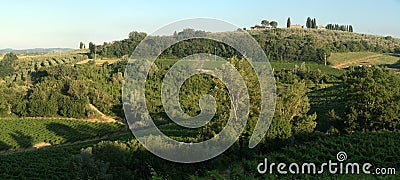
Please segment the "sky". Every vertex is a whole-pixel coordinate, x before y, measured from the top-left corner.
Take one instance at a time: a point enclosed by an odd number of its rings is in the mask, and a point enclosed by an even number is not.
[[[164,0],[128,0],[124,1],[112,0],[34,0],[0,0],[0,49],[7,48],[19,49],[36,48],[78,48],[81,41],[85,43],[93,42],[97,44],[123,39],[128,37],[129,32],[134,31],[152,33],[161,27],[173,22],[184,19],[202,17],[219,19],[233,24],[239,27],[250,27],[260,23],[263,19],[278,21],[278,27],[286,27],[286,19],[290,16],[292,24],[305,24],[307,17],[316,18],[318,24],[325,25],[329,23],[352,24],[355,32],[387,36],[400,37],[400,0],[304,0],[300,1],[292,0],[281,0],[277,1],[259,0],[252,1],[248,0]]]

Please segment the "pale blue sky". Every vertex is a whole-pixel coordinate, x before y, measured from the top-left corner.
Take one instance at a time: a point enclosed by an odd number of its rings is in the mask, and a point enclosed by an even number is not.
[[[39,47],[62,47],[77,48],[80,41],[100,43],[126,38],[129,32],[134,31],[153,32],[158,28],[172,22],[183,19],[198,17],[209,17],[223,20],[240,27],[249,27],[259,23],[263,19],[274,20],[278,21],[280,27],[286,26],[286,19],[291,16],[292,24],[304,24],[308,16],[316,18],[318,24],[336,23],[343,24],[352,24],[356,32],[384,35],[389,35],[400,38],[400,12],[400,0],[307,0],[301,1],[289,0],[269,1],[265,0],[249,1],[243,0],[239,1],[229,0],[199,0],[195,1],[185,0],[166,0],[162,1],[150,0],[127,1],[93,0],[36,0],[32,1],[24,0],[0,0],[1,7],[0,12],[1,21],[0,30],[0,48],[12,48],[19,49]]]

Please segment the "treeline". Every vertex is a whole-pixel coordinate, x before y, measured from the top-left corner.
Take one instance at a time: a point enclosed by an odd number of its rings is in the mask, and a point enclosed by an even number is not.
[[[347,25],[331,24],[327,24],[325,28],[329,30],[338,30],[350,32],[353,32],[353,26],[351,25]]]
[[[318,27],[317,23],[316,18],[311,19],[309,16],[306,21],[306,27],[309,28],[317,29]]]
[[[120,41],[116,41],[108,43],[104,42],[104,44],[102,45],[96,45],[90,41],[89,45],[90,54],[89,52],[89,58],[94,59],[96,54],[100,56],[111,58],[120,58],[125,55],[131,55],[136,46],[145,38],[147,34],[142,32],[130,32],[129,35],[128,39],[125,39]],[[79,45],[82,46],[82,44]]]
[[[282,36],[279,29],[278,31],[270,31],[252,35],[256,40],[264,51],[269,59],[269,60],[280,61],[287,61],[310,62],[324,63],[325,59],[329,57],[332,51],[333,50],[321,44],[317,44],[317,42],[315,38],[311,36],[300,36],[296,35]]]
[[[270,60],[279,61],[296,61],[324,63],[331,53],[336,52],[351,52],[368,51],[382,53],[388,53],[393,52],[400,42],[396,39],[392,38],[390,39],[367,35],[353,34],[349,35],[331,31],[307,31],[300,29],[277,29],[266,29],[263,31],[250,31],[250,33],[256,40],[267,55]],[[206,39],[191,39],[177,43],[160,53],[162,58],[180,58],[188,56],[194,53],[205,53],[216,54],[223,57],[231,57],[234,55],[240,55],[244,52],[237,52],[232,48],[225,44]],[[124,56],[129,57],[136,46],[146,35],[145,33],[132,32],[128,39],[100,45],[89,44],[90,55],[93,59],[95,53],[99,56],[113,58],[120,58]],[[171,36],[153,37],[148,38],[156,46],[150,51],[158,52],[169,42],[173,42],[178,39],[193,37],[195,35],[202,35],[199,37],[211,37],[216,34],[190,29],[186,29],[181,32],[175,33]],[[338,26],[348,32],[352,30],[352,26]],[[310,27],[313,27],[314,20],[310,20]]]

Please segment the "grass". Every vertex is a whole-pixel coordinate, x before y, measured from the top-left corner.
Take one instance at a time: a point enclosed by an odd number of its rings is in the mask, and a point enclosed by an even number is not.
[[[112,64],[120,60],[121,59],[96,59],[95,62],[95,64],[99,66],[107,62],[107,63]],[[83,60],[76,63],[77,64],[84,64],[88,63],[91,59],[85,59],[87,60]]]
[[[344,68],[349,66],[362,65],[387,65],[396,63],[400,58],[398,57],[385,54],[382,54],[370,52],[350,52],[348,53],[333,53],[328,59],[328,60],[332,65],[333,67],[338,68]]]

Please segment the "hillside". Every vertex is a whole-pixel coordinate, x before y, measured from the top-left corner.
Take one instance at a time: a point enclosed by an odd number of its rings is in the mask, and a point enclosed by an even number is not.
[[[254,36],[262,34],[279,35],[280,40],[294,35],[302,37],[309,37],[316,40],[317,44],[329,44],[332,48],[332,46],[337,47],[337,50],[346,52],[355,51],[362,51],[362,49],[355,47],[360,44],[367,48],[373,48],[374,52],[379,51],[388,51],[392,52],[396,47],[400,47],[400,39],[387,36],[385,37],[376,35],[362,34],[354,32],[349,32],[333,30],[304,29],[292,29],[282,28],[280,29],[269,29],[261,31],[249,30],[249,33]],[[358,44],[351,44],[356,43]]]
[[[370,162],[379,167],[400,168],[398,150],[400,107],[400,76],[393,71],[382,67],[370,66],[344,68],[355,65],[385,65],[397,68],[399,57],[392,56],[399,44],[399,39],[336,31],[281,29],[269,29],[265,31],[249,31],[269,57],[276,83],[276,103],[273,120],[268,131],[254,150],[247,147],[256,127],[262,99],[257,77],[245,58],[232,48],[207,40],[184,41],[168,48],[152,67],[146,81],[145,98],[148,111],[157,126],[166,135],[178,141],[194,143],[215,137],[227,124],[232,107],[229,89],[220,79],[204,74],[195,75],[184,81],[179,90],[179,106],[187,115],[194,116],[202,112],[198,101],[207,93],[216,100],[216,114],[205,126],[198,128],[185,128],[175,124],[165,111],[161,95],[162,82],[166,74],[179,59],[191,53],[202,52],[215,52],[235,66],[248,89],[250,103],[248,124],[238,139],[228,151],[208,161],[190,165],[170,162],[155,156],[141,146],[131,133],[123,109],[123,103],[130,101],[136,103],[134,94],[124,98],[121,91],[123,85],[135,89],[135,83],[125,83],[124,74],[129,54],[143,37],[142,33],[131,33],[129,39],[101,45],[92,45],[87,49],[40,54],[26,53],[7,54],[6,65],[15,71],[0,80],[0,126],[3,130],[0,135],[0,179],[28,179],[32,177],[46,179],[158,179],[178,179],[182,178],[227,179],[275,178],[279,179],[316,178],[330,178],[331,174],[294,175],[264,174],[257,173],[257,165],[265,158],[274,162],[310,162],[321,163],[335,159],[337,152],[344,151],[349,154],[349,162]],[[176,35],[153,40],[166,41],[195,33],[211,37],[210,33],[187,30]],[[385,175],[349,175],[337,174],[333,178],[385,178]],[[221,65],[219,61],[212,61],[202,70],[210,70]],[[323,65],[326,57],[329,65]],[[193,52],[184,50],[193,47]],[[158,141],[159,136],[154,136],[154,141]],[[92,60],[96,51],[96,61]],[[253,62],[256,67],[261,62]]]
[[[371,52],[350,52],[348,53],[334,53],[329,57],[328,61],[332,66],[334,68],[345,68],[350,66],[363,65],[390,65],[394,64],[400,60],[400,58],[398,57],[386,54],[375,53]]]
[[[65,64],[74,64],[80,61],[87,59],[86,50],[68,50],[66,51],[53,52],[45,53],[15,53],[19,58],[12,65],[14,72],[13,74],[9,76],[4,78],[3,80],[10,83],[13,82],[30,82],[32,74],[36,72],[42,68],[60,65]]]
[[[255,39],[271,61],[302,62],[315,62],[323,65],[326,57],[328,58],[333,53],[360,52],[393,53],[400,48],[400,39],[391,37],[386,37],[333,30],[299,29],[275,28],[261,30],[247,30]],[[197,52],[214,53],[222,57],[240,56],[240,54],[226,44],[207,39],[191,39],[178,42],[162,52],[161,58],[182,58]],[[97,45],[91,44],[89,54],[89,58],[94,57],[95,52],[97,57],[116,58],[129,57],[138,43],[145,37],[145,33],[131,32],[128,38],[120,41],[114,41],[110,43],[105,42],[103,45]],[[212,38],[213,35],[223,36],[229,36],[229,33],[222,33],[214,34],[207,32],[190,29],[186,29],[173,35],[158,37],[150,37],[151,41],[159,42],[152,48],[161,49],[163,44],[195,35],[199,35]]]

